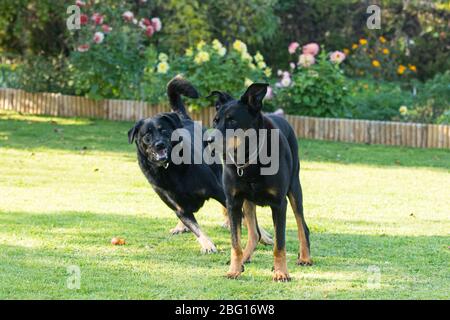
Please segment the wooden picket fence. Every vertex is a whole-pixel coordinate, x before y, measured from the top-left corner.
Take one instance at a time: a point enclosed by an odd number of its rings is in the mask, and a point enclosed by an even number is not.
[[[450,148],[450,126],[430,124],[359,120],[306,117],[302,116],[286,115],[287,120],[292,124],[298,138],[303,138],[372,144],[377,144],[429,148]],[[52,93],[29,93],[22,90],[0,88],[0,110],[13,110],[20,113],[69,117],[83,117],[113,120],[132,121],[152,116],[158,113],[171,110],[167,105],[153,105],[140,101],[116,100],[94,100],[82,97],[64,95]],[[211,124],[215,113],[214,108],[206,108],[199,112],[191,113],[192,118],[207,126]]]

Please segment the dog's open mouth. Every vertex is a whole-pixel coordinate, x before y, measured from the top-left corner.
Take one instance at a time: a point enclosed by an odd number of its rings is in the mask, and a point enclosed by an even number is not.
[[[166,148],[158,150],[157,150],[153,152],[153,153],[155,160],[160,161],[164,161],[168,160],[168,152]]]

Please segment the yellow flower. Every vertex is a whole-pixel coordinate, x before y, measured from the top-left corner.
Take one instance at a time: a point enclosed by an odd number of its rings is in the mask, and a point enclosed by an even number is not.
[[[363,38],[362,37],[359,41],[360,44],[362,45],[366,45],[367,44],[367,40]]]
[[[377,68],[381,66],[380,62],[377,60],[373,60],[372,63],[373,67]]]
[[[398,74],[401,75],[405,72],[406,68],[405,66],[401,65],[399,65],[397,71]]]
[[[246,51],[244,52],[242,52],[241,58],[244,60],[252,61],[252,56]]]
[[[189,48],[185,50],[185,54],[186,56],[191,57],[193,54],[193,49],[191,48]]]
[[[14,63],[10,65],[11,69],[11,71],[15,71],[17,68],[17,64]]]
[[[255,61],[258,62],[262,62],[264,61],[264,57],[260,54],[259,50],[254,57]]]
[[[201,64],[205,62],[209,61],[210,57],[208,52],[204,51],[200,51],[196,56],[194,60],[196,64]]]
[[[266,77],[270,78],[272,74],[272,69],[268,67],[264,70],[264,73]]]
[[[239,40],[236,40],[233,44],[233,48],[237,51],[242,53],[247,52],[247,47],[245,43]]]
[[[353,44],[352,47],[353,51],[354,50],[358,48],[358,45],[357,44]]]
[[[250,69],[254,70],[255,68],[256,70],[256,65],[254,63],[250,62],[249,61],[248,67],[249,65]]]
[[[167,62],[168,61],[168,57],[167,54],[163,53],[160,53],[158,57],[159,61],[163,62]]]
[[[381,43],[385,43],[387,41],[386,38],[385,38],[382,36],[380,36],[379,39]]]
[[[170,67],[169,66],[167,62],[164,61],[160,63],[157,66],[157,72],[162,74],[166,74],[168,71]]]
[[[217,39],[215,39],[212,41],[212,45],[214,49],[218,51],[219,49],[223,47],[222,43]]]
[[[402,115],[406,115],[408,111],[407,107],[405,106],[401,106],[399,109],[400,114]]]
[[[343,51],[346,56],[348,56],[350,54],[350,50],[346,48],[344,48]]]
[[[267,66],[265,62],[263,61],[259,61],[257,65],[258,65],[258,68],[263,69],[265,69]]]
[[[198,50],[202,50],[202,49],[206,44],[206,42],[202,40],[201,41],[197,43],[197,48]]]
[[[222,47],[218,49],[218,54],[221,56],[225,56],[225,55],[227,51],[228,50],[224,47]]]
[[[415,65],[409,65],[409,69],[414,72],[416,73],[417,71],[417,69]]]
[[[389,49],[385,48],[382,50],[383,54],[388,55],[390,53]]]
[[[246,87],[251,86],[249,85],[253,84],[253,81],[247,78],[246,78],[244,83]]]

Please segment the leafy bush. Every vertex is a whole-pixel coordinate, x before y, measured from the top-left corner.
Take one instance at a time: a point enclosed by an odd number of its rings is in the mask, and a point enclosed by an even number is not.
[[[401,52],[384,37],[381,36],[375,39],[371,38],[367,39],[361,38],[357,43],[353,43],[350,49],[345,47],[344,52],[352,57],[347,60],[345,71],[350,75],[354,77],[371,77],[375,79],[394,80],[399,80],[413,78],[416,74],[417,70],[416,66],[409,64],[406,66],[399,62],[399,57]]]
[[[81,95],[85,94],[93,98],[107,98],[138,99],[140,95],[140,85],[144,68],[147,62],[145,52],[146,48],[151,46],[150,38],[162,28],[159,18],[150,19],[137,17],[125,7],[110,7],[100,6],[100,8],[83,6],[83,13],[81,17],[82,28],[75,35],[76,42],[75,49],[70,56],[70,70],[73,75],[73,79],[70,83],[74,88],[77,94]]]
[[[232,48],[227,49],[221,42],[215,39],[212,43],[208,43],[201,41],[194,47],[187,48],[185,54],[181,56],[175,56],[169,67],[170,71],[162,80],[165,85],[168,78],[180,73],[190,80],[197,88],[202,96],[205,96],[214,90],[220,90],[225,91],[235,96],[242,94],[246,87],[253,82],[260,81],[269,81],[272,71],[266,64],[263,57],[259,52],[252,56],[248,51],[246,44],[239,40],[237,40],[233,43]],[[204,99],[199,99],[191,103],[192,108],[196,109],[211,106],[211,101]],[[147,70],[146,76],[158,74],[158,69],[161,65],[161,60],[156,67],[156,74],[154,69]],[[151,86],[157,81],[153,80],[146,84],[149,91],[154,89]]]
[[[349,84],[350,93],[347,100],[347,104],[351,110],[351,114],[352,118],[374,120],[407,120],[404,116],[404,109],[408,110],[413,105],[414,97],[411,91],[405,90],[398,83],[390,82],[382,82],[370,80],[351,80]]]
[[[335,52],[330,55],[323,49],[316,59],[319,49],[318,45],[313,43],[304,46],[302,54],[300,54],[298,63],[290,62],[291,72],[279,70],[280,81],[276,84],[274,104],[282,108],[289,114],[317,116],[342,117],[347,115],[345,102],[347,94],[346,79],[339,65],[345,59],[345,55],[341,52]],[[289,49],[292,55],[296,54],[299,43],[292,43]]]
[[[406,119],[419,122],[433,122],[445,124],[450,124],[450,71],[447,71],[442,74],[438,74],[433,78],[418,87],[418,97],[413,109]]]

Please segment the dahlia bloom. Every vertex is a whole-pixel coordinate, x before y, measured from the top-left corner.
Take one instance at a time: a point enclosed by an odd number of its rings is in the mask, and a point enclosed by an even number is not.
[[[245,43],[240,40],[236,40],[233,44],[233,48],[237,51],[242,53],[247,52],[247,47]]]
[[[84,44],[79,46],[78,46],[77,50],[79,51],[77,52],[86,52],[88,51],[90,47],[89,44]]]
[[[151,19],[151,22],[155,31],[158,32],[162,29],[162,23],[160,19],[161,18],[155,17]]]
[[[289,44],[288,50],[290,54],[294,54],[299,46],[300,46],[298,42],[292,42],[291,44],[290,42],[290,46]]]
[[[316,56],[318,54],[319,50],[319,45],[316,43],[310,43],[302,47],[303,51],[304,56],[305,55],[309,54],[313,56]]]
[[[146,29],[145,33],[149,38],[152,37],[155,31],[153,27],[154,26],[148,26]]]
[[[208,52],[204,51],[200,51],[196,56],[194,60],[196,64],[201,64],[210,60],[210,57]]]
[[[127,12],[124,12],[122,16],[125,21],[127,22],[131,22],[134,18],[134,14],[130,11],[125,11]]]
[[[104,24],[103,26],[102,24],[102,29],[104,33],[109,33],[113,30],[112,29],[109,25]]]
[[[339,64],[345,60],[346,56],[343,52],[339,51],[334,51],[330,56],[330,61],[333,63]]]
[[[86,2],[85,1],[77,0],[76,2],[76,6],[81,7],[82,7],[86,6]]]
[[[102,32],[97,32],[94,34],[93,41],[97,44],[99,44],[103,42],[105,36],[104,35]]]
[[[313,55],[311,54],[301,54],[299,57],[298,65],[304,67],[308,67],[314,64],[315,63],[315,59]]]
[[[98,25],[102,24],[104,19],[102,15],[98,13],[94,13],[91,18],[92,21],[97,25]]]
[[[157,66],[157,72],[161,74],[166,74],[168,71],[170,67],[168,63],[165,61],[160,62]]]
[[[88,23],[89,17],[85,14],[81,14],[80,17],[80,24],[82,25],[86,25]]]

